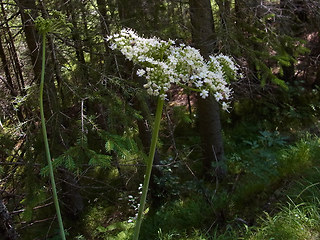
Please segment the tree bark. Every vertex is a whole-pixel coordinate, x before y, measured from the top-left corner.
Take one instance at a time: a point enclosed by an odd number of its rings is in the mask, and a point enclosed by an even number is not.
[[[217,179],[221,179],[226,175],[226,171],[223,165],[224,161],[224,152],[221,128],[219,106],[212,95],[203,100],[198,94],[197,102],[199,126],[203,150],[203,171],[202,173],[205,179],[212,179],[213,173]],[[192,37],[194,46],[199,49],[201,54],[207,59],[214,50],[215,42],[215,28],[210,0],[189,0],[190,8],[190,13],[192,28]],[[216,165],[215,169],[212,165]]]
[[[105,72],[110,72],[111,68],[111,67],[113,64],[114,58],[113,60],[111,56],[110,58],[110,52],[111,50],[108,45],[108,42],[105,40],[110,33],[109,30],[109,24],[110,24],[107,13],[106,4],[106,0],[97,0],[97,4],[99,12],[100,18],[100,22],[101,32],[104,39],[104,44],[105,54],[103,55],[104,69]]]
[[[6,86],[10,91],[11,96],[16,97],[17,95],[17,94],[14,87],[12,79],[10,72],[8,63],[4,49],[2,44],[1,37],[0,38],[0,56],[3,67],[5,73],[6,79],[6,81],[4,82]]]
[[[192,40],[195,47],[199,49],[202,55],[207,59],[214,49],[215,41],[215,28],[210,0],[189,0],[190,10],[190,14],[192,30]]]
[[[141,15],[143,14],[139,14],[141,10],[141,0],[120,0],[116,2],[118,2],[118,5],[119,17],[122,25],[132,28],[135,27],[139,27],[139,20],[141,20],[143,16]],[[138,21],[138,17],[140,18]]]
[[[14,98],[18,96],[17,92],[13,83],[13,79],[12,79],[8,63],[4,49],[2,44],[1,37],[0,35],[0,56],[4,71],[5,72],[6,80],[1,77],[1,80],[6,86],[10,91],[10,94],[12,98]],[[20,122],[24,122],[23,121],[24,118],[20,107],[17,111],[17,116]]]
[[[82,75],[81,79],[85,79],[88,80],[89,76],[88,70],[86,66],[85,55],[84,55],[82,38],[81,37],[80,30],[78,25],[79,19],[79,14],[77,11],[78,9],[76,5],[78,1],[72,0],[71,0],[66,4],[66,8],[67,14],[71,19],[71,22],[73,26],[72,31],[72,38],[74,42],[75,50],[78,63],[78,66],[80,71],[80,75]],[[83,81],[80,81],[80,85],[81,83]]]
[[[33,68],[34,76],[34,80],[38,83],[40,83],[41,67],[41,63],[40,44],[39,42],[40,38],[38,33],[35,28],[34,21],[32,20],[36,19],[37,15],[38,15],[36,5],[34,0],[15,0],[19,8],[20,13],[24,32],[27,45],[30,53],[31,61]]]
[[[228,24],[228,20],[230,16],[231,4],[230,0],[216,0],[217,5],[218,3],[219,8],[220,22],[222,26],[223,29],[227,29]]]
[[[97,4],[100,16],[100,21],[101,31],[104,38],[105,38],[108,36],[109,32],[109,26],[107,16],[106,1],[104,0],[97,0]],[[104,45],[106,53],[107,52],[109,52],[109,49],[107,41],[104,41]]]
[[[10,30],[10,29],[6,13],[3,2],[2,4],[1,2],[1,8],[3,19],[5,26],[4,28],[6,33],[8,34],[8,43],[10,47],[10,51],[13,58],[13,62],[12,60],[14,70],[16,75],[17,83],[19,88],[20,94],[24,94],[25,93],[25,89],[24,78],[22,72],[21,65],[18,57],[16,48],[14,43],[14,39]]]
[[[283,13],[283,16],[285,16],[285,19],[280,19],[280,23],[279,28],[280,35],[287,35],[292,37],[296,36],[296,32],[300,32],[298,31],[299,27],[297,26],[301,25],[295,21],[288,21],[288,17],[290,19],[295,18],[295,10],[294,12],[296,1],[281,0],[280,3],[280,7]],[[292,82],[294,79],[295,74],[295,70],[294,61],[290,61],[290,65],[288,66],[282,66],[283,72],[283,76],[282,78],[287,82]],[[287,46],[286,38],[284,38],[280,36],[282,46],[288,55],[292,56],[293,54],[293,50],[291,46]],[[294,22],[296,24],[291,24]]]

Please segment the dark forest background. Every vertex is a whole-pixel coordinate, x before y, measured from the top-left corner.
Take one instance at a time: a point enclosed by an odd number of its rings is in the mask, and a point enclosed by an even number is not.
[[[320,131],[319,127],[320,79],[320,1],[314,0],[85,0],[1,0],[0,6],[0,239],[59,239],[58,229],[51,192],[42,137],[39,108],[39,89],[41,70],[41,50],[42,36],[34,25],[37,17],[60,22],[55,31],[47,35],[45,86],[44,103],[48,134],[62,212],[68,239],[130,239],[145,168],[144,160],[149,149],[156,99],[148,95],[143,87],[144,79],[136,76],[137,67],[109,48],[105,37],[126,27],[134,29],[146,37],[156,36],[165,40],[171,39],[197,48],[206,59],[211,54],[221,53],[233,57],[243,73],[241,79],[230,83],[234,91],[231,110],[223,113],[212,97],[204,100],[195,94],[176,87],[170,89],[162,118],[160,137],[154,163],[146,214],[142,227],[141,239],[151,240],[246,239],[320,239],[320,203]]]

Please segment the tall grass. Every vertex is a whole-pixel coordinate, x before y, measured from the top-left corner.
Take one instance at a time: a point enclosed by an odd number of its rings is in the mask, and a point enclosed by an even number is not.
[[[268,240],[272,239],[277,240],[306,240],[319,239],[320,230],[319,226],[320,216],[320,211],[319,207],[311,203],[296,204],[290,200],[285,207],[282,207],[280,212],[273,216],[272,216],[267,213],[265,215],[261,220],[262,223],[261,226],[253,230],[254,233],[246,239],[251,240]]]

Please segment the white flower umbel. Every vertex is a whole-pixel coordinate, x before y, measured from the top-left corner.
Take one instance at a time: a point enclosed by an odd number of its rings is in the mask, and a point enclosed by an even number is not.
[[[183,44],[177,45],[171,40],[165,41],[155,37],[151,38],[145,38],[138,36],[132,29],[123,29],[118,33],[110,36],[106,39],[110,44],[110,48],[114,50],[118,50],[129,60],[140,66],[137,72],[137,76],[146,78],[147,82],[144,86],[147,90],[148,94],[155,96],[159,96],[163,99],[167,97],[166,93],[172,84],[177,84],[182,87],[190,89],[198,92],[202,98],[206,98],[212,92],[217,102],[224,103],[221,108],[225,110],[229,107],[228,101],[230,101],[232,92],[229,86],[228,81],[230,77],[236,78],[238,69],[232,59],[221,54],[216,56],[210,56],[209,60],[205,61],[198,50],[192,47]]]

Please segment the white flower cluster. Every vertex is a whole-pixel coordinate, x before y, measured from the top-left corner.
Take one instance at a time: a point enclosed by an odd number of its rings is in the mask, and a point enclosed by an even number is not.
[[[138,212],[140,205],[138,202],[137,204],[139,197],[134,197],[136,196],[129,195],[128,198],[129,204],[133,209],[135,213],[135,216],[133,217],[129,217],[129,218],[127,222],[130,223],[134,222],[137,218],[138,214]],[[140,196],[142,194],[142,190],[143,186],[144,185],[140,184],[139,183],[138,192]]]
[[[173,40],[165,41],[161,40],[155,37],[151,38],[145,38],[138,36],[132,29],[124,29],[119,33],[110,36],[106,39],[110,44],[110,48],[120,50],[123,55],[129,60],[141,66],[137,71],[137,75],[146,78],[147,82],[144,86],[150,95],[159,96],[164,99],[167,97],[166,93],[172,84],[177,84],[182,87],[190,89],[198,92],[202,98],[208,98],[210,91],[217,101],[221,103],[224,110],[227,110],[229,101],[231,97],[232,92],[227,81],[229,77],[237,78],[238,68],[230,58],[223,55],[213,56],[207,61],[203,58],[198,50],[192,47],[181,44],[178,47]]]

